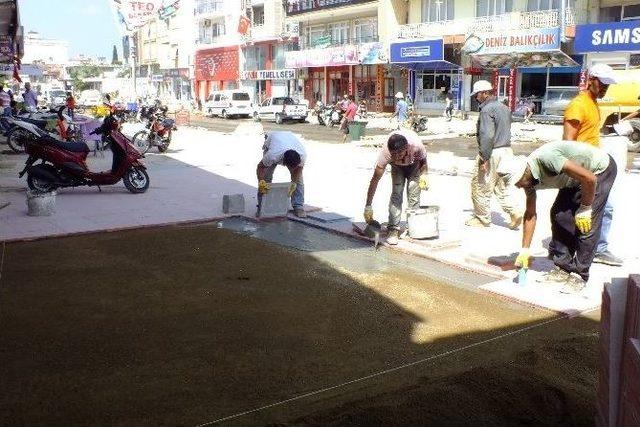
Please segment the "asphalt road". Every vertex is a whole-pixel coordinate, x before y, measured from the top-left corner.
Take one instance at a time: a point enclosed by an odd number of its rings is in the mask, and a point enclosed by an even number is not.
[[[267,121],[262,121],[265,130],[281,130],[285,129],[301,135],[306,139],[329,143],[341,143],[342,135],[337,126],[332,128],[311,123],[286,122],[280,125]],[[476,138],[460,137],[437,140],[429,143],[430,151],[448,151],[453,152],[455,156],[464,158],[473,159],[477,153]],[[193,117],[190,125],[203,127],[210,130],[227,133],[233,132],[237,126],[244,122],[250,122],[254,119],[227,119],[203,117]],[[513,145],[514,151],[517,155],[527,155],[540,145],[533,143],[518,143]],[[640,153],[629,153],[627,167],[631,170],[640,170]],[[366,129],[366,135],[383,135],[389,132],[380,129]]]

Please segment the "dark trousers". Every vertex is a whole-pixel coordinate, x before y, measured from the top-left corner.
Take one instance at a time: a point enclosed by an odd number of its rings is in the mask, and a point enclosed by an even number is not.
[[[560,189],[551,210],[551,223],[553,255],[554,264],[564,271],[576,273],[586,281],[589,277],[589,270],[592,263],[600,236],[604,209],[612,186],[615,180],[617,172],[615,161],[610,157],[609,166],[601,174],[597,175],[597,180],[595,196],[592,206],[592,227],[590,231],[584,234],[579,231],[575,225],[575,214],[581,203],[581,191],[580,187]]]

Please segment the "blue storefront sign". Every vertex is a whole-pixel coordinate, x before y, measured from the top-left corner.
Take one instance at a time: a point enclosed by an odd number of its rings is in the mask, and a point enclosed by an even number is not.
[[[640,51],[640,21],[629,21],[581,25],[576,27],[576,35],[574,45],[575,51],[579,53],[600,52],[633,51]]]
[[[425,40],[397,43],[392,43],[390,46],[390,63],[416,63],[423,62],[442,61],[444,57],[443,39],[428,39],[430,40]]]

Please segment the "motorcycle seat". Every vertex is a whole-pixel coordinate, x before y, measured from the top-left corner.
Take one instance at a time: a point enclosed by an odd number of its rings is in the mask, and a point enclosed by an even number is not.
[[[47,124],[47,120],[33,119],[31,118],[21,117],[17,119],[34,125],[42,129],[44,129],[45,128]]]
[[[46,141],[45,142],[51,145],[64,150],[72,152],[85,153],[90,151],[90,150],[87,144],[82,142],[69,142],[61,141],[53,137],[47,135],[42,138]]]

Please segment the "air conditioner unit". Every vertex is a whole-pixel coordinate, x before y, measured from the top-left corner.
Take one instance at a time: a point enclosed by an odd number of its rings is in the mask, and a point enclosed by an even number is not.
[[[203,26],[206,27],[211,27],[212,25],[212,21],[209,19],[205,19],[203,22]]]

